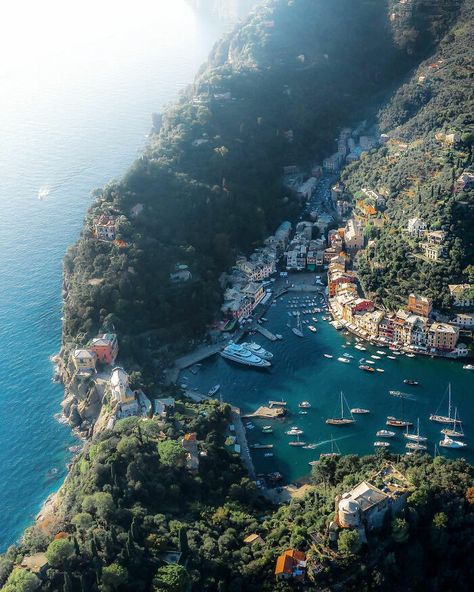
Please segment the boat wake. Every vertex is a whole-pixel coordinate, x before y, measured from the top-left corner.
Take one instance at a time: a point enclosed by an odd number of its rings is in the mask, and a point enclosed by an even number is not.
[[[331,443],[331,439],[328,439],[318,442],[314,445],[315,448],[319,447],[324,446]],[[348,434],[336,438],[332,438],[332,442],[335,442],[349,438],[354,437],[354,435]]]

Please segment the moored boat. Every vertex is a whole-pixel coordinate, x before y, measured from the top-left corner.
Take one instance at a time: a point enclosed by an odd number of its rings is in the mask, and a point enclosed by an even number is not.
[[[415,433],[409,433],[408,428],[407,426],[406,434],[405,432],[403,436],[407,439],[418,443],[427,441],[427,437],[421,436],[419,432],[419,417],[417,420],[417,432]]]
[[[390,438],[392,438],[396,436],[395,432],[388,430],[383,429],[377,431],[376,434],[377,437]]]
[[[337,361],[344,363],[350,363],[350,360],[342,356],[337,358]]]
[[[404,384],[412,386],[418,386],[419,384],[419,382],[415,380],[411,379],[405,379],[403,380]]]
[[[266,434],[270,434],[273,433],[273,427],[271,425],[267,425],[262,427],[262,433]]]
[[[208,395],[212,397],[212,396],[218,392],[220,388],[220,384],[216,384],[208,391]]]
[[[470,370],[470,371],[474,370],[474,365],[472,364],[465,364],[467,365],[463,365],[463,369],[466,370]]]
[[[387,426],[403,428],[408,426],[412,426],[414,424],[413,423],[407,420],[401,419],[396,418],[392,416],[388,416],[387,419],[386,424]]]
[[[246,348],[241,345],[230,342],[223,351],[220,352],[220,355],[225,358],[244,365],[256,367],[268,367],[271,365],[269,361],[263,359],[252,353]]]
[[[341,416],[338,418],[330,418],[326,419],[326,424],[340,426],[345,426],[350,425],[355,423],[355,419],[352,416],[348,418],[344,416],[344,402],[347,407],[348,406],[342,391],[341,390],[340,398],[340,402]]]
[[[374,447],[378,447],[382,448],[385,447],[389,447],[390,445],[390,443],[385,441],[375,441],[374,443]]]
[[[363,370],[367,372],[373,372],[376,370],[372,367],[367,365],[359,365],[359,369]]]
[[[409,442],[406,444],[406,448],[410,450],[417,451],[422,451],[427,450],[427,446],[424,444],[417,442]]]
[[[314,333],[318,332],[317,331],[316,327],[315,327],[312,325],[308,325],[308,329]]]
[[[450,438],[447,436],[445,436],[444,439],[439,442],[439,446],[452,449],[458,449],[467,447],[467,444],[464,442]]]
[[[302,430],[295,426],[294,426],[285,432],[287,436],[288,435],[294,435],[298,436],[302,434],[303,434],[303,430]]]
[[[270,360],[274,357],[272,353],[266,350],[258,344],[254,342],[245,342],[241,344],[253,354],[261,358],[266,360]]]
[[[369,409],[359,408],[353,408],[349,411],[351,411],[351,414],[370,414],[370,410]]]
[[[334,358],[333,357],[333,355],[325,353],[326,354],[323,354],[325,358],[330,359]]]
[[[455,413],[453,421],[453,425],[452,428],[443,428],[440,433],[451,438],[462,438],[465,436],[463,431],[462,424],[458,417],[457,408],[455,408]]]
[[[301,408],[306,409],[311,408],[311,403],[307,401],[303,401],[298,404],[299,408]]]
[[[433,414],[430,414],[429,419],[434,422],[441,423],[449,424],[453,422],[453,418],[451,415],[451,383],[448,386],[448,416],[441,415],[437,413]],[[460,423],[460,421],[457,422]]]

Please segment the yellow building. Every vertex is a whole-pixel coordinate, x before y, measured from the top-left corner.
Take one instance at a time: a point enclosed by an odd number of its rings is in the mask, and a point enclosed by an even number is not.
[[[71,358],[75,368],[79,372],[95,372],[96,366],[97,357],[95,353],[86,349],[77,349],[71,354]]]
[[[449,324],[435,322],[430,326],[428,333],[428,346],[433,349],[445,351],[451,351],[455,349],[459,336],[459,328]]]

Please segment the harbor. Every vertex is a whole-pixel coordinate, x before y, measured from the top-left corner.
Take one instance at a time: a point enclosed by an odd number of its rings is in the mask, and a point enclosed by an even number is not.
[[[470,435],[474,404],[471,394],[473,375],[464,369],[461,361],[434,359],[423,356],[408,357],[404,354],[394,355],[388,348],[357,342],[354,336],[333,327],[321,295],[293,290],[280,296],[265,312],[265,330],[282,336],[282,340],[270,341],[259,333],[244,338],[260,345],[273,354],[270,368],[250,368],[215,355],[204,361],[195,374],[186,370],[180,373],[179,382],[206,393],[215,384],[221,384],[220,397],[241,409],[248,442],[256,473],[282,472],[285,482],[293,482],[310,472],[310,462],[319,459],[319,455],[334,452],[345,454],[370,454],[380,447],[399,454],[409,452],[403,428],[390,428],[395,436],[386,438],[375,435],[386,428],[387,417],[401,418],[402,414],[412,424],[411,433],[415,434],[418,417],[427,452],[440,454],[453,458],[463,457],[473,463],[474,457]],[[429,420],[429,415],[448,412],[448,383],[452,389],[452,415],[456,409],[463,421],[465,447],[460,451],[439,446],[444,437],[440,430],[445,426]],[[347,403],[345,414],[354,411],[355,422],[343,426],[327,424],[326,419],[340,416],[341,390]],[[292,331],[298,310],[301,314],[303,337],[299,337]],[[285,433],[295,426],[303,433],[297,435],[303,445],[289,445],[295,438]],[[358,367],[370,363],[375,372],[364,372]],[[256,445],[274,445],[270,450]],[[309,331],[309,324],[314,324],[316,332]],[[316,307],[321,309],[319,313],[308,312]],[[304,408],[299,405],[307,401],[311,406]],[[314,274],[305,274],[305,283]],[[271,422],[271,430],[262,430]]]

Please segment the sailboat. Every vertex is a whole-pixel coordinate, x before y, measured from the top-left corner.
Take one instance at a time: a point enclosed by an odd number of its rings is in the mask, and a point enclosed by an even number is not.
[[[433,421],[439,423],[448,423],[448,424],[453,422],[453,417],[451,417],[451,385],[449,382],[448,389],[448,416],[445,416],[437,414],[431,414],[429,417],[430,421]],[[460,424],[461,423],[458,419],[458,423]]]
[[[301,322],[299,310],[296,315],[297,320],[296,322],[296,326],[292,328],[292,332],[299,337],[303,337],[302,325]]]
[[[455,409],[455,413],[453,421],[453,425],[452,428],[443,428],[441,431],[442,434],[451,438],[460,438],[464,437],[464,433],[461,422],[458,418],[457,406]],[[459,423],[459,429],[456,428]]]
[[[297,434],[297,440],[295,441],[290,441],[289,444],[290,446],[297,447],[301,447],[306,446],[306,442],[300,441],[299,436],[299,434]]]
[[[323,458],[330,458],[339,457],[341,454],[336,442],[334,440],[332,434],[331,435],[331,452],[327,453],[321,453],[320,455],[320,459]]]
[[[454,449],[457,449],[466,447],[467,445],[466,443],[459,440],[454,440],[445,435],[443,440],[440,441],[439,444],[442,447]]]
[[[330,418],[326,419],[326,424],[340,426],[350,425],[355,423],[355,419],[353,417],[351,411],[350,413],[351,417],[349,418],[344,417],[344,402],[349,409],[349,407],[345,398],[341,390],[340,398],[341,414],[341,418]]]
[[[399,419],[392,416],[388,416],[387,418],[386,425],[389,426],[396,427],[400,427],[405,428],[403,427],[413,426],[412,422],[409,421],[404,419],[404,398],[401,398],[401,405],[402,419]]]
[[[405,434],[404,432],[404,437],[409,440],[417,442],[423,442],[427,441],[427,437],[421,436],[420,437],[419,431],[419,427],[420,423],[418,417],[417,424],[417,432],[415,433],[409,433],[408,427],[407,425],[407,430]]]

